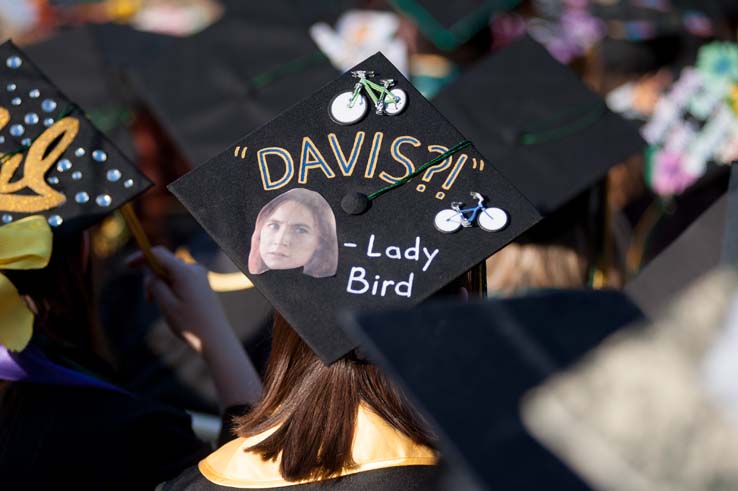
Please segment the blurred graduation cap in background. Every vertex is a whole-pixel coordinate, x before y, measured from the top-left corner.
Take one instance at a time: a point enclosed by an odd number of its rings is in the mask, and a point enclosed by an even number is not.
[[[727,214],[725,224],[724,235],[721,259],[724,264],[734,268],[738,268],[738,167],[732,165],[727,195]]]
[[[239,16],[249,21],[256,21],[263,20],[269,23],[277,23],[283,25],[291,24],[305,28],[319,21],[327,22],[331,24],[344,12],[353,8],[359,8],[371,6],[373,0],[324,0],[317,2],[306,0],[277,0],[266,2],[246,2],[242,0],[219,0],[225,5],[226,15]]]
[[[667,66],[688,64],[694,57],[700,39],[706,39],[716,35],[720,31],[722,19],[721,7],[714,1],[677,0],[661,1],[631,1],[619,0],[611,2],[591,2],[590,9],[592,14],[602,19],[607,25],[607,36],[597,45],[597,55],[607,73],[629,75],[643,74]]]
[[[633,279],[626,283],[625,290],[632,299],[650,316],[655,316],[677,297],[681,291],[706,272],[716,268],[721,265],[738,269],[738,170],[734,166],[731,171],[728,191],[711,205],[673,242],[647,264]]]
[[[609,38],[637,42],[683,35],[689,33],[696,35],[707,37],[711,36],[714,32],[711,18],[717,18],[721,16],[721,9],[716,1],[676,0],[639,0],[633,1],[618,0],[609,2],[592,2],[589,8],[594,15],[604,20],[607,24]]]
[[[43,68],[60,88],[74,100],[98,126],[130,158],[135,157],[135,151],[131,135],[127,127],[131,114],[122,96],[119,85],[109,69],[101,49],[95,38],[92,27],[84,26],[60,31],[51,38],[25,48],[28,56]]]
[[[402,14],[414,22],[423,35],[441,51],[452,51],[470,40],[481,31],[489,26],[490,18],[494,13],[508,10],[521,4],[520,0],[502,0],[498,1],[480,0],[464,0],[452,2],[445,2],[437,0],[390,0],[389,4]]]
[[[641,318],[641,313],[622,293],[614,291],[543,290],[525,296],[465,304],[426,304],[411,310],[387,310],[383,312],[349,313],[344,316],[344,326],[360,346],[363,354],[384,368],[399,383],[439,434],[442,452],[452,466],[469,473],[479,489],[560,490],[590,489],[576,475],[531,437],[521,422],[520,405],[524,394],[558,371],[563,370],[618,329]],[[461,489],[452,476],[443,489]]]
[[[134,158],[136,152],[129,128],[132,121],[135,102],[124,78],[125,70],[142,64],[161,49],[173,42],[174,37],[139,31],[120,24],[91,24],[60,30],[50,38],[24,48],[29,56],[44,69],[60,88],[71,97],[96,125],[107,136],[130,158]]]
[[[434,99],[434,103],[460,131],[476,142],[483,154],[529,199],[544,216],[551,214],[607,175],[610,168],[641,151],[646,146],[634,125],[608,109],[604,101],[585,86],[571,70],[551,57],[543,46],[525,36],[467,70],[454,82],[444,88]]]
[[[336,73],[328,60],[311,41],[306,29],[294,24],[277,22],[268,18],[227,16],[207,29],[189,38],[183,39],[161,52],[150,64],[133,71],[132,78],[136,89],[191,165],[199,165],[245,134],[262,125],[331,79]]]
[[[735,379],[738,344],[738,280],[733,269],[719,268],[702,275],[677,296],[650,322],[627,327],[607,338],[574,365],[553,376],[527,394],[521,406],[523,421],[531,433],[588,481],[592,488],[614,491],[651,491],[655,490],[686,491],[708,489],[718,486],[733,490],[738,484],[735,462],[738,457],[738,409]]]
[[[111,23],[91,24],[87,26],[102,54],[103,59],[111,70],[118,72],[145,64],[151,57],[156,57],[159,51],[176,44],[180,38],[173,36],[139,30],[126,25]]]
[[[403,77],[381,54],[376,54],[297,104],[272,121],[225,148],[223,152],[168,186],[172,192],[327,365],[356,348],[338,326],[336,307],[372,308],[416,304],[467,272],[536,223],[539,217],[532,205]],[[417,179],[403,186],[414,175]]]

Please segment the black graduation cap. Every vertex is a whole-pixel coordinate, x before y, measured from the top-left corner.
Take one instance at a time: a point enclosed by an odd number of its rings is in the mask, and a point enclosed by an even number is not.
[[[293,25],[306,28],[318,21],[322,21],[333,24],[342,13],[353,8],[360,8],[364,2],[360,0],[323,0],[319,2],[308,0],[272,0],[268,2],[246,2],[242,0],[220,0],[225,8],[226,15],[243,17],[248,20],[283,25]]]
[[[492,163],[531,200],[542,214],[546,215],[556,210],[606,175],[611,167],[643,149],[645,145],[634,125],[607,109],[604,100],[586,88],[573,72],[550,56],[545,48],[526,36],[483,60],[441,91],[434,99],[434,103],[460,131],[476,143],[483,154],[493,159]]]
[[[729,189],[683,231],[679,237],[650,262],[631,280],[625,285],[625,292],[651,317],[655,317],[692,282],[705,273],[723,264],[738,267],[738,187],[738,171],[734,166],[731,170]]]
[[[127,156],[132,157],[136,154],[127,123],[130,118],[130,110],[121,94],[120,87],[106,64],[101,50],[96,40],[91,26],[83,26],[60,31],[48,39],[24,48],[28,56],[38,65],[43,67],[45,72],[64,93],[80,107],[102,132],[106,134]]]
[[[112,70],[122,70],[129,67],[145,65],[149,59],[158,55],[159,51],[177,44],[179,37],[139,30],[126,25],[114,23],[88,25],[87,27],[91,32],[95,42],[101,52],[103,60]]]
[[[441,50],[446,51],[452,51],[468,41],[475,35],[489,25],[491,15],[496,12],[510,9],[518,5],[518,1],[463,0],[451,2],[446,2],[438,0],[389,0],[390,4],[398,11],[414,21],[418,28],[428,40]]]
[[[245,134],[259,127],[334,77],[336,72],[327,59],[311,41],[306,30],[292,25],[275,24],[257,19],[235,17],[222,19],[197,35],[179,41],[161,50],[149,65],[132,69],[132,82],[192,166],[200,164]]]
[[[607,27],[607,35],[596,47],[596,57],[604,66],[607,72],[626,75],[637,75],[657,70],[662,67],[687,64],[693,59],[700,44],[699,38],[712,38],[719,29],[718,24],[722,23],[724,15],[716,2],[709,2],[692,0],[680,1],[633,1],[619,0],[610,2],[590,2],[589,8],[593,15],[603,20]]]
[[[704,37],[713,37],[712,19],[721,18],[724,14],[720,6],[715,1],[691,0],[648,1],[616,0],[605,2],[592,2],[589,8],[592,14],[606,21],[608,25],[608,36],[615,39],[625,40],[636,42],[681,35],[688,33]]]
[[[0,171],[0,223],[7,223],[26,216],[39,214],[44,215],[51,226],[63,230],[78,230],[90,225],[148,188],[151,184],[102,133],[93,126],[80,108],[66,97],[33,63],[29,58],[10,42],[0,45],[0,71],[2,78],[0,89],[0,152],[2,156]]]
[[[344,316],[344,327],[361,345],[362,353],[388,371],[427,417],[439,435],[442,453],[450,462],[470,473],[481,489],[556,490],[590,489],[527,433],[521,421],[520,404],[523,395],[548,377],[570,365],[616,330],[641,318],[641,312],[620,291],[550,290],[533,292],[527,296],[466,304],[429,304],[410,310],[394,309],[379,313],[355,313]]]
[[[533,225],[540,218],[531,204],[418,92],[384,56],[378,53],[299,103],[274,120],[227,148],[224,152],[178,180],[169,187],[234,262],[327,364],[356,347],[337,326],[337,307],[371,308],[393,305],[414,305],[479,263]],[[413,172],[420,173],[410,183],[400,185]],[[352,90],[359,91],[351,106]]]
[[[724,263],[733,267],[738,267],[738,167],[731,165],[731,170],[729,183],[726,200],[727,213],[724,230],[724,238],[722,244],[722,248],[721,261]]]

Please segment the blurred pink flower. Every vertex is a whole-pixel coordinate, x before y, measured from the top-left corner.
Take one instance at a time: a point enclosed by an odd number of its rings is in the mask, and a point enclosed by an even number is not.
[[[683,165],[682,155],[673,151],[663,150],[656,151],[656,153],[653,163],[651,178],[651,187],[653,191],[662,196],[669,196],[681,193],[696,181],[698,177],[686,171]]]
[[[606,32],[606,27],[603,21],[594,17],[585,11],[568,10],[561,16],[560,23],[563,33],[576,44],[580,47],[582,53],[588,49],[603,37]]]

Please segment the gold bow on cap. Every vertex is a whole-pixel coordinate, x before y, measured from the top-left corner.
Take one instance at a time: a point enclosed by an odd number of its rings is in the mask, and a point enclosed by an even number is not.
[[[0,270],[17,270],[42,269],[48,264],[52,250],[52,232],[44,216],[34,215],[0,227]],[[0,344],[12,351],[19,351],[24,349],[31,339],[34,316],[17,290],[7,277],[0,273]]]

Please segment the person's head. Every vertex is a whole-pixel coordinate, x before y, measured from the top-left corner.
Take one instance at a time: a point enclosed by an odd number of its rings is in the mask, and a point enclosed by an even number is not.
[[[317,278],[333,276],[337,270],[338,252],[335,217],[329,205],[321,195],[313,191],[298,188],[286,192],[275,198],[264,206],[257,217],[255,228],[252,238],[248,264],[250,274],[260,274],[269,270],[282,270],[303,267],[303,273]]]
[[[530,289],[545,288],[584,288],[587,284],[587,276],[588,272],[586,258],[575,248],[560,244],[522,244],[512,243],[501,250],[487,260],[487,286],[491,295],[507,295],[516,294]]]
[[[274,325],[272,347],[265,377],[265,395],[261,403],[244,416],[236,419],[236,434],[243,437],[253,436],[279,425],[275,432],[251,449],[268,461],[281,455],[280,471],[285,479],[295,481],[311,478],[326,478],[336,474],[353,463],[351,451],[358,408],[362,405],[379,415],[393,427],[419,444],[431,446],[434,439],[423,421],[414,411],[401,393],[379,367],[361,360],[353,352],[326,366],[282,317],[277,312]]]

